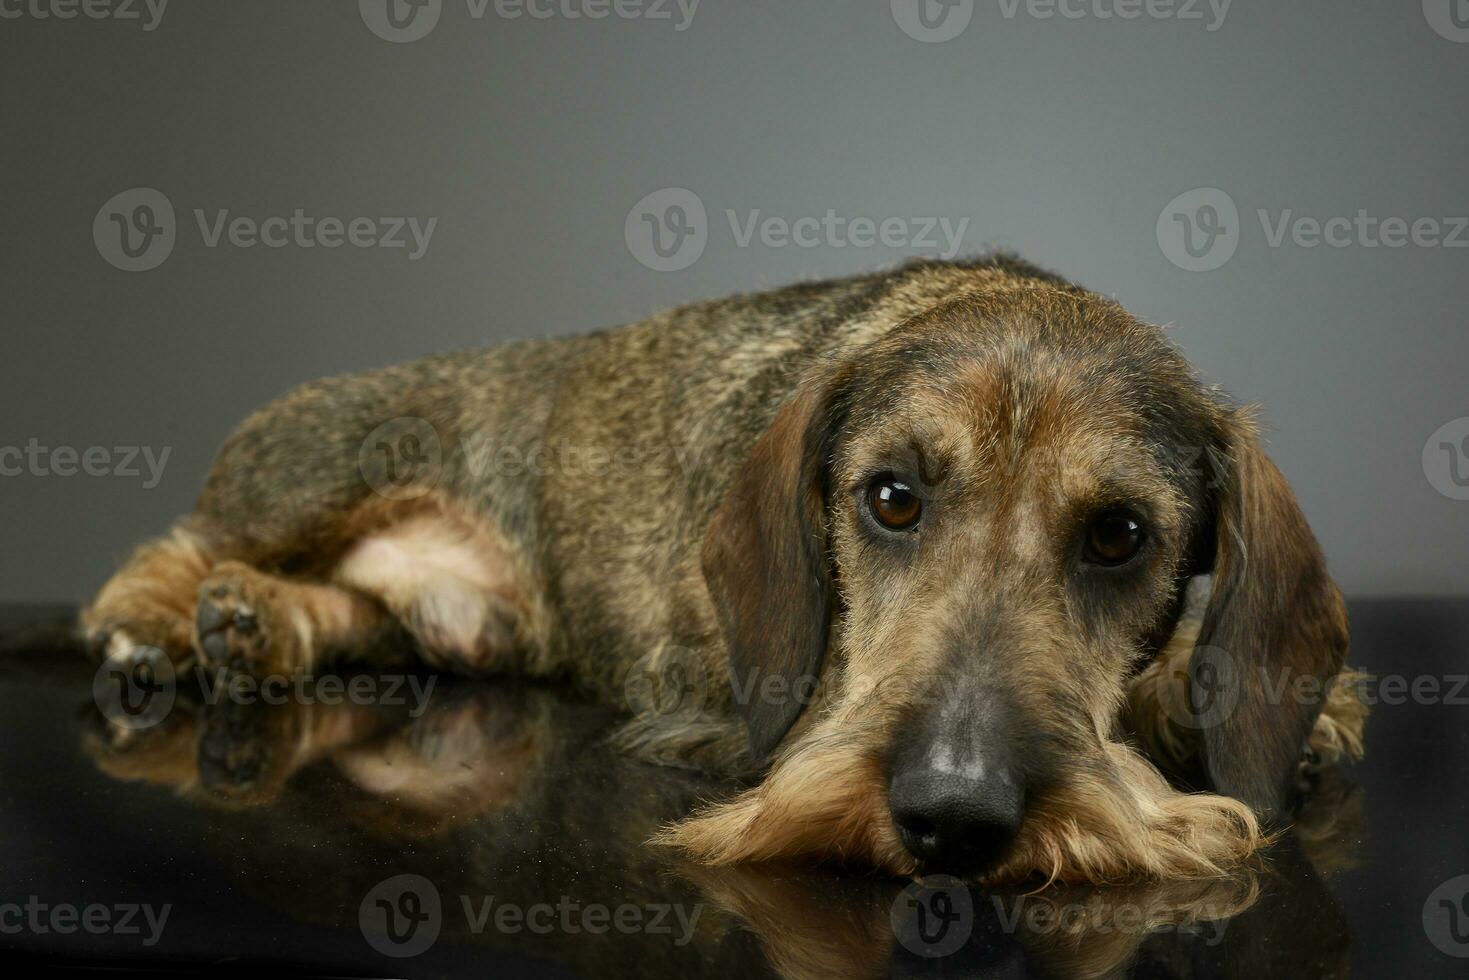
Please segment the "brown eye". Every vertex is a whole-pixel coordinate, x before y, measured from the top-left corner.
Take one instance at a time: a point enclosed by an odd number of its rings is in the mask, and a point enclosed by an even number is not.
[[[1126,563],[1138,553],[1144,540],[1144,532],[1139,523],[1127,514],[1113,511],[1105,513],[1094,519],[1088,528],[1084,551],[1084,559],[1089,563],[1106,566],[1116,566]]]
[[[869,505],[874,516],[881,525],[892,530],[908,530],[917,524],[921,514],[922,504],[920,499],[907,484],[892,478],[884,478],[873,484],[868,493]]]

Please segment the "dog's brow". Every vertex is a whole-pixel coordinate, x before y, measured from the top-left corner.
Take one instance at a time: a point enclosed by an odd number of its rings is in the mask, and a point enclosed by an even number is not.
[[[937,485],[945,479],[950,469],[950,462],[941,450],[936,450],[932,457],[926,450],[922,440],[914,436],[909,439],[909,445],[917,461],[919,478],[929,485]]]
[[[1153,448],[1145,441],[1124,436],[1103,442],[1091,437],[1072,441],[1060,454],[1063,494],[1075,501],[1091,501],[1109,504],[1173,497],[1177,491],[1166,468],[1161,465]]]

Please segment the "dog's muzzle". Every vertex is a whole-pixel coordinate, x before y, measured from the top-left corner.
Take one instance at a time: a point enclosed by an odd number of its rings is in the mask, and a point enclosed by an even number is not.
[[[1025,814],[1026,784],[995,711],[982,706],[941,712],[931,723],[920,722],[896,743],[889,789],[889,809],[904,845],[924,873],[974,874],[997,864],[1019,832]]]

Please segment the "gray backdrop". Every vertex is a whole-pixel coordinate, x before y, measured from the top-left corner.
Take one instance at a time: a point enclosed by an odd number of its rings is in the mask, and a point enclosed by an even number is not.
[[[215,448],[245,412],[303,380],[451,348],[585,330],[638,318],[671,303],[869,269],[948,246],[921,218],[967,221],[962,249],[1011,248],[1167,324],[1204,375],[1265,408],[1275,457],[1293,482],[1343,587],[1352,595],[1462,593],[1469,561],[1469,394],[1465,304],[1469,245],[1469,1],[1284,3],[1105,0],[1014,2],[701,0],[691,18],[673,2],[443,0],[387,18],[384,2],[171,2],[159,16],[138,0],[0,0],[1,324],[0,411],[0,597],[80,600],[127,550],[189,508]],[[392,230],[377,218],[437,219],[427,247],[329,246],[331,226],[280,233],[297,208],[313,219],[366,217],[358,241]],[[253,219],[279,247],[232,243],[228,226],[209,244],[221,211]],[[828,226],[797,225],[798,241],[744,230],[750,220],[824,218]],[[128,467],[126,446],[169,453],[155,486],[144,455]],[[1331,224],[1332,243],[1316,244],[1302,216]],[[668,259],[650,248],[655,224]]]

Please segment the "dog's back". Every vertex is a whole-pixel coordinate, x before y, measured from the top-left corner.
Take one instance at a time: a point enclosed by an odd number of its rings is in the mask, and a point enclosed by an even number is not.
[[[713,630],[697,560],[699,540],[734,470],[806,372],[834,351],[874,340],[905,319],[956,293],[1066,284],[1013,258],[1001,256],[964,263],[915,262],[882,273],[810,283],[683,306],[639,322],[586,335],[435,355],[397,366],[311,381],[257,411],[224,443],[191,522],[245,563],[325,574],[362,530],[361,510],[391,509],[384,500],[438,499],[493,524],[545,601],[535,638],[559,648],[537,663],[600,685],[619,683],[627,652],[703,645]]]

